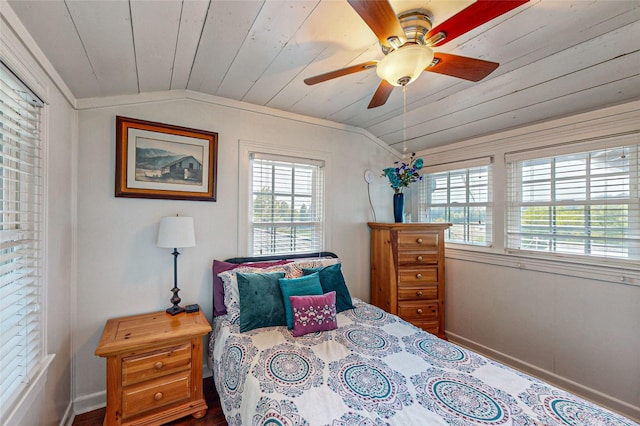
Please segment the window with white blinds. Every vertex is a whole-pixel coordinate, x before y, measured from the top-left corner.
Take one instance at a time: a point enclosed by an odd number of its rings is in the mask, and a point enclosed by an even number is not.
[[[324,225],[324,162],[313,160],[256,153],[250,153],[251,190],[250,209],[250,252],[254,255],[261,255],[295,253],[321,251],[323,247]]]
[[[419,201],[420,205],[419,222],[447,222],[452,223],[452,227],[445,231],[445,241],[471,245],[488,246],[492,245],[492,220],[491,173],[492,169],[491,158],[478,159],[435,166],[426,167],[419,188]]]
[[[563,147],[552,156],[547,156],[548,151],[507,154],[507,248],[513,251],[519,251],[630,260],[640,260],[640,212],[638,188],[639,178],[639,145],[633,144],[619,146],[621,142],[639,141],[637,135],[592,142],[572,147]]]
[[[0,424],[12,405],[32,380],[43,355],[42,321],[39,306],[41,294],[40,281],[41,276],[40,241],[42,237],[42,186],[40,144],[40,111],[43,104],[4,64],[0,63],[0,186],[2,195],[0,225]]]

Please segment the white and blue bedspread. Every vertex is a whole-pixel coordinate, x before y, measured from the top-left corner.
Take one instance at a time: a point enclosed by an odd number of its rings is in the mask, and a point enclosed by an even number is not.
[[[286,327],[271,327],[240,333],[237,324],[230,324],[224,316],[216,319],[210,345],[215,384],[221,399],[221,404],[229,425],[329,425],[333,426],[430,425],[638,425],[627,419],[536,379],[426,333],[402,320],[360,300],[354,299],[355,309],[338,314],[338,329],[294,338]]]

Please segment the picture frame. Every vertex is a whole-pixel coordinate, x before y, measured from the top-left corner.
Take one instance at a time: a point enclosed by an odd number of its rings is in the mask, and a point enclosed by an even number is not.
[[[209,201],[216,202],[218,133],[126,117],[116,116],[116,162],[115,197]]]

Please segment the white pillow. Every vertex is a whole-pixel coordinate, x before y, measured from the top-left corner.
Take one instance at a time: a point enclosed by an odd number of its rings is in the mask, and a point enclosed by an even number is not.
[[[340,263],[340,259],[336,258],[305,258],[288,263],[284,265],[285,269],[285,278],[295,278],[299,277],[303,275],[303,269],[319,268],[321,267],[328,266]]]

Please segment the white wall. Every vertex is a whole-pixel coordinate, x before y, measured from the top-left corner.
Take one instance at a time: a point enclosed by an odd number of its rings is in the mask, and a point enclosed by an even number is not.
[[[15,424],[26,425],[57,425],[62,419],[71,417],[70,406],[72,391],[72,341],[74,286],[74,257],[73,234],[75,217],[74,194],[74,178],[75,158],[74,147],[76,120],[76,112],[40,64],[41,53],[6,3],[0,0],[0,56],[46,103],[43,114],[44,125],[42,135],[45,161],[46,201],[45,233],[44,294],[45,334],[46,343],[45,354],[56,354],[43,377],[47,383],[36,383],[37,388],[30,392],[12,420]]]
[[[570,390],[636,418],[640,418],[640,287],[456,259],[446,259],[447,299],[447,332],[450,339],[528,371]]]
[[[421,153],[429,164],[445,163],[490,155],[494,156],[494,196],[495,200],[494,229],[494,243],[491,248],[481,249],[448,244],[446,256],[446,332],[450,339],[538,376],[636,419],[640,419],[640,271],[636,264],[629,267],[603,267],[585,263],[556,262],[507,254],[504,247],[503,190],[505,186],[504,153],[627,132],[636,132],[635,143],[640,143],[640,101],[497,134]]]
[[[379,171],[394,159],[389,151],[360,130],[343,127],[328,122],[291,115],[280,117],[277,111],[188,92],[171,93],[79,102],[78,197],[78,252],[77,321],[75,329],[75,348],[76,394],[79,413],[105,402],[105,360],[93,355],[106,319],[114,317],[161,310],[169,306],[170,290],[173,284],[173,258],[169,250],[156,247],[155,241],[161,216],[178,214],[193,216],[196,229],[196,247],[184,249],[178,261],[180,295],[185,303],[199,303],[210,319],[212,312],[212,260],[247,254],[238,250],[238,225],[248,214],[238,209],[238,146],[240,140],[257,142],[279,147],[306,148],[330,153],[326,185],[326,214],[330,225],[327,249],[336,252],[343,260],[345,277],[352,295],[369,300],[369,234],[366,222],[372,219],[363,174],[366,169]],[[114,194],[115,152],[115,115],[135,118],[218,132],[219,136],[217,202],[184,201],[116,198]],[[378,218],[391,219],[391,190],[381,178],[372,185]]]

